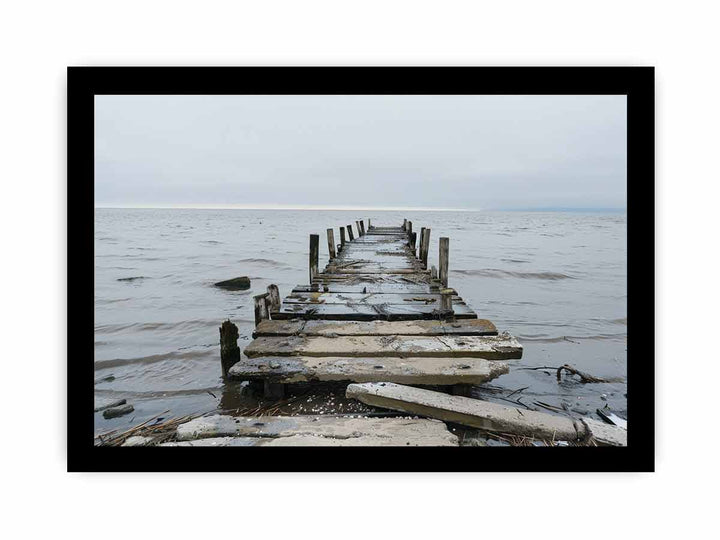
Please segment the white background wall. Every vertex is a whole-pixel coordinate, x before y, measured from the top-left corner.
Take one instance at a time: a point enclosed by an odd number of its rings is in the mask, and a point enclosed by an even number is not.
[[[32,538],[67,530],[76,538],[245,536],[267,532],[296,536],[371,537],[390,531],[398,538],[459,536],[549,538],[703,537],[715,529],[717,462],[717,299],[716,265],[718,186],[718,7],[714,2],[474,2],[374,1],[352,2],[156,2],[128,0],[124,2],[7,2],[0,18],[1,92],[0,109],[3,259],[2,458],[3,529],[12,537]],[[657,470],[655,474],[309,475],[70,475],[65,472],[65,103],[66,65],[244,65],[654,65],[657,69]],[[47,324],[47,334],[38,342],[34,329],[36,324]]]

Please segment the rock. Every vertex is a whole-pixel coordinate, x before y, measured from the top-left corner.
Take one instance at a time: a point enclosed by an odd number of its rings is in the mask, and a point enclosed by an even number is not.
[[[94,412],[98,412],[106,409],[120,406],[126,404],[126,399],[114,399],[116,400],[105,398],[95,398]]]
[[[134,410],[134,406],[127,404],[117,407],[108,408],[103,411],[104,418],[108,419],[118,417],[123,415],[128,414]]]
[[[627,446],[627,430],[620,427],[611,425],[591,418],[582,418],[582,421],[589,433],[598,445],[613,446]]]
[[[243,276],[224,281],[218,282],[213,285],[228,290],[245,290],[250,288],[251,284],[249,277]]]
[[[152,437],[138,436],[132,436],[127,439],[121,446],[144,446],[151,442],[153,439]]]

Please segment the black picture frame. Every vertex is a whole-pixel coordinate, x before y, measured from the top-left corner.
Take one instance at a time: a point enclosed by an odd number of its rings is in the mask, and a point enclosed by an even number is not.
[[[69,67],[67,74],[68,325],[67,404],[67,471],[358,471],[414,471],[421,472],[460,471],[541,471],[654,472],[655,422],[654,349],[654,67]],[[435,94],[439,95],[484,94],[623,94],[627,96],[627,272],[628,368],[627,377],[628,447],[557,447],[362,448],[340,447],[323,448],[231,447],[201,448],[95,447],[93,443],[94,343],[94,96],[102,94]]]

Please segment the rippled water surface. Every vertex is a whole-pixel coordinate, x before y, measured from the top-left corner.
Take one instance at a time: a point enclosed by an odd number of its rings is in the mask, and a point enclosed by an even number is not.
[[[109,421],[96,413],[96,431],[137,422],[169,409],[168,416],[209,410],[233,402],[237,389],[223,384],[220,373],[218,326],[228,317],[240,327],[240,348],[249,342],[254,324],[252,296],[264,292],[268,284],[277,284],[283,297],[297,284],[307,284],[308,234],[315,233],[324,238],[326,228],[344,225],[369,217],[375,225],[398,225],[406,216],[418,231],[423,225],[432,229],[429,263],[437,265],[438,237],[450,237],[450,283],[481,318],[488,318],[520,339],[525,348],[523,359],[512,362],[510,373],[492,381],[487,398],[493,400],[493,387],[519,391],[511,396],[528,404],[538,401],[581,415],[608,404],[622,415],[626,408],[626,214],[487,212],[439,212],[137,209],[97,209],[95,216],[95,345],[96,395],[123,397],[135,406],[135,414]],[[570,379],[559,384],[551,370],[520,369],[567,364],[600,377],[617,379],[611,383],[584,385]],[[212,287],[214,282],[244,275],[252,279],[251,290],[231,292]],[[321,267],[327,260],[327,246],[321,242]]]

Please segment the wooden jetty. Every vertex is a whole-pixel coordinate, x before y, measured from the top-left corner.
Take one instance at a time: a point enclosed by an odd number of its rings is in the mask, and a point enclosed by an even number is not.
[[[335,229],[327,229],[327,242],[330,258],[323,271],[319,269],[319,235],[309,235],[309,284],[296,286],[282,301],[276,286],[270,286],[267,293],[255,297],[255,330],[252,341],[240,356],[231,328],[221,329],[224,374],[231,379],[263,381],[266,397],[282,397],[285,384],[316,381],[387,382],[415,385],[460,385],[486,382],[508,371],[507,361],[522,357],[522,345],[508,333],[499,333],[493,323],[478,316],[448,283],[449,238],[439,238],[439,269],[427,267],[431,230],[423,227],[418,234],[407,219],[398,227],[376,227],[359,219],[355,224],[339,227],[340,244],[335,244]]]

